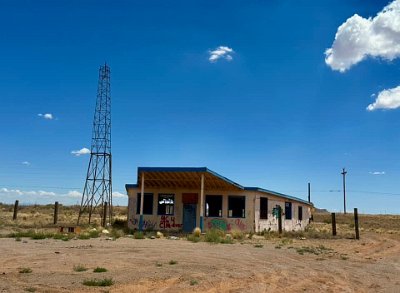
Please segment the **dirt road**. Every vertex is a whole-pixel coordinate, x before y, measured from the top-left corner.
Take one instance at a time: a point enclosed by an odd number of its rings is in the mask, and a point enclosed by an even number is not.
[[[288,292],[400,292],[400,235],[370,233],[362,235],[363,239],[359,241],[347,239],[323,240],[288,240],[276,239],[272,240],[256,239],[234,244],[211,244],[203,242],[195,243],[184,240],[119,238],[115,241],[108,240],[104,237],[87,240],[30,240],[16,241],[12,238],[0,239],[0,292],[87,292],[272,292],[278,290]],[[93,278],[113,278],[115,284],[110,287],[88,287],[81,284],[84,280]],[[89,269],[83,272],[75,272],[73,267],[79,264],[83,265]],[[99,266],[109,270],[103,273],[94,273],[93,269]],[[18,273],[23,266],[32,269],[32,273]],[[173,260],[177,264],[169,264]]]

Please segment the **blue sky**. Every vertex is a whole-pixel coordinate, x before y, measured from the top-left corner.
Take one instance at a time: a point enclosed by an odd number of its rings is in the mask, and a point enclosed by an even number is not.
[[[369,27],[381,25],[374,18],[389,1],[353,1],[56,1],[2,1],[0,5],[0,100],[0,202],[12,202],[17,198],[22,202],[50,203],[57,199],[64,203],[77,203],[83,188],[89,155],[74,156],[71,151],[90,148],[92,124],[99,66],[106,61],[111,66],[112,116],[113,187],[116,193],[115,204],[126,204],[124,184],[136,182],[137,166],[205,166],[243,185],[257,186],[303,198],[307,198],[307,181],[312,184],[312,199],[316,206],[335,211],[342,211],[341,168],[347,168],[348,209],[355,207],[366,213],[400,213],[399,167],[400,157],[400,111],[395,90],[400,83],[400,46],[387,37],[380,48]],[[353,19],[369,29],[361,34],[366,42],[354,44],[351,38]],[[386,15],[390,22],[400,16],[397,10]],[[331,47],[330,60],[324,52]],[[216,49],[217,57],[209,58]],[[376,102],[373,110],[366,108]],[[352,18],[356,14],[363,18]]]

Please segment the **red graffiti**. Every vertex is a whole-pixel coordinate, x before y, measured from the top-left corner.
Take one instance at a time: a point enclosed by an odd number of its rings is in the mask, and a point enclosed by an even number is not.
[[[237,227],[241,230],[245,230],[246,229],[246,225],[244,224],[242,220],[238,219],[236,219],[235,223]]]
[[[175,223],[175,217],[163,216],[161,216],[161,220],[160,221],[159,226],[161,229],[174,228],[181,228],[182,226],[182,224],[179,224]]]

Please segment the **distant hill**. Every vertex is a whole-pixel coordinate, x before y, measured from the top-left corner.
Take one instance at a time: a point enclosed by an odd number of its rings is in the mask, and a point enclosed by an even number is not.
[[[325,209],[323,209],[315,208],[315,213],[329,213],[329,211]]]

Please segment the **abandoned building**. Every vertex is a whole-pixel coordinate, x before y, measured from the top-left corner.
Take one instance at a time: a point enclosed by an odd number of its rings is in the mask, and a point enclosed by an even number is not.
[[[282,229],[287,231],[302,230],[308,225],[311,215],[312,203],[298,198],[256,187],[244,187],[204,167],[197,168],[181,167],[138,167],[137,184],[126,184],[126,188],[129,199],[128,208],[128,225],[130,229],[147,230],[179,230],[185,232],[190,232],[196,227],[200,227],[203,232],[214,227],[227,231],[239,230],[249,232],[260,232],[266,230],[278,230],[278,216],[280,211],[282,219]]]

